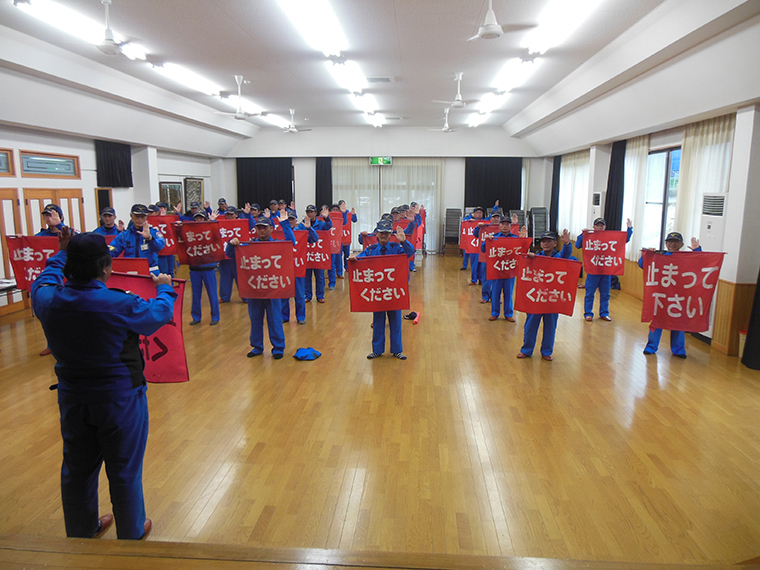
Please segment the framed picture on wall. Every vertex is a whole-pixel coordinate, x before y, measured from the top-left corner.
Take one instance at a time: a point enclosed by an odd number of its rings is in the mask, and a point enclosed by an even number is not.
[[[198,202],[202,207],[204,200],[204,180],[201,178],[184,178],[184,191],[185,199],[184,204],[186,208],[189,208],[192,202]]]
[[[160,200],[166,203],[170,206],[169,211],[173,211],[173,207],[177,205],[178,203],[183,202],[183,210],[188,210],[188,205],[183,200],[183,187],[182,182],[159,182],[159,192]]]
[[[13,158],[13,151],[10,149],[0,149],[0,176],[6,176],[11,177],[15,176],[15,172]]]

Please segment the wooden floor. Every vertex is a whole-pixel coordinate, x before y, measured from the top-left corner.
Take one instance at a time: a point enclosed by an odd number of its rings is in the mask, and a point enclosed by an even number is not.
[[[688,335],[686,361],[670,357],[666,333],[658,356],[643,356],[647,326],[639,322],[641,301],[613,291],[611,323],[583,321],[580,297],[574,317],[560,317],[553,362],[515,358],[521,344],[524,315],[516,314],[518,323],[488,322],[489,306],[480,304],[480,287],[470,287],[459,257],[427,256],[411,279],[412,309],[422,313],[419,325],[403,321],[405,363],[387,356],[369,362],[371,315],[349,313],[347,282],[341,281],[324,304],[307,304],[307,325],[286,324],[286,358],[275,362],[269,354],[248,360],[248,316],[243,303],[222,304],[221,325],[210,328],[207,304],[202,325],[189,327],[189,286],[185,304],[185,337],[191,382],[149,386],[151,425],[144,475],[147,510],[155,525],[150,540],[282,548],[532,557],[618,562],[733,564],[760,554],[760,375]],[[38,357],[46,343],[39,324],[27,312],[0,318],[0,534],[33,537],[64,537],[59,487],[60,439],[52,357]],[[296,348],[310,346],[324,353],[316,362],[299,362],[291,357]],[[101,512],[110,512],[105,475],[101,476]]]

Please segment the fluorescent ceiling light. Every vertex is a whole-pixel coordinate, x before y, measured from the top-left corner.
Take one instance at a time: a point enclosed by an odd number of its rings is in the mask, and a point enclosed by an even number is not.
[[[28,14],[57,28],[94,45],[98,45],[102,43],[105,36],[105,22],[97,22],[80,14],[75,11],[49,0],[33,0],[29,2],[20,2],[14,3],[17,7]],[[114,39],[117,43],[123,41],[115,35]]]
[[[210,81],[180,65],[171,63],[165,63],[162,65],[152,65],[153,69],[163,75],[191,89],[210,95],[217,95],[221,92],[221,88]]]
[[[348,47],[347,41],[329,2],[325,0],[279,0],[279,4],[307,43],[314,49],[323,52],[326,57],[333,56],[340,56],[341,51],[345,51]]]
[[[137,44],[127,43],[121,46],[121,52],[127,57],[132,60],[145,60],[147,55],[147,51],[141,46]]]
[[[355,94],[351,96],[352,101],[356,107],[358,109],[368,114],[374,113],[378,109],[378,105],[376,100],[374,96],[370,94],[366,94],[359,95]]]
[[[385,124],[386,120],[383,114],[379,113],[373,113],[371,114],[364,114],[367,121],[375,127],[381,127]]]
[[[226,98],[219,97],[219,100],[235,110],[239,107],[238,103],[240,103],[240,107],[244,112],[255,115],[259,115],[263,112],[263,108],[252,102],[243,98],[238,101],[238,95],[232,95]]]
[[[269,114],[260,117],[265,121],[275,126],[285,129],[289,127],[290,121],[281,117],[274,115]]]
[[[368,83],[358,64],[353,61],[345,61],[345,63],[336,63],[329,60],[326,64],[331,74],[337,83],[343,88],[353,93],[360,93],[368,87]]]
[[[488,93],[484,95],[476,106],[476,109],[483,114],[488,114],[502,106],[508,97],[508,95],[504,93],[497,94],[495,93]]]
[[[488,119],[489,115],[488,114],[474,113],[468,117],[467,122],[468,126],[472,127],[476,127],[484,123]]]
[[[538,17],[538,26],[524,35],[523,47],[527,47],[531,53],[543,54],[549,49],[562,43],[577,29],[598,6],[604,0],[551,0]]]
[[[542,60],[538,59],[533,61],[524,61],[519,58],[514,58],[507,61],[497,75],[491,86],[502,92],[507,92],[524,84],[540,65]]]

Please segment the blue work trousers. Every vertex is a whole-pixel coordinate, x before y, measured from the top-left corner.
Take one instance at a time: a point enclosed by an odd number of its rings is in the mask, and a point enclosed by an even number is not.
[[[175,258],[172,254],[171,256],[159,255],[158,258],[158,262],[159,272],[174,277],[175,273]]]
[[[305,287],[305,299],[309,301],[313,298],[312,280],[312,276],[314,276],[316,281],[316,295],[317,299],[324,299],[325,291],[325,279],[324,270],[306,268]]]
[[[522,353],[531,356],[535,347],[539,325],[542,319],[544,320],[543,329],[543,336],[541,346],[541,356],[552,356],[556,330],[559,314],[554,314],[527,314],[524,329],[524,343],[521,349]]]
[[[113,402],[69,403],[59,401],[61,430],[63,438],[63,461],[61,471],[61,487],[65,526],[68,537],[91,538],[98,530],[99,507],[98,502],[98,484],[101,465],[105,462],[118,539],[139,539],[144,535],[145,511],[142,482],[143,460],[148,436],[149,422],[146,388],[142,387],[133,394]]]
[[[349,244],[344,244],[341,248],[342,252],[343,260],[344,271],[345,269],[347,272],[348,266],[348,259],[351,253],[351,245]]]
[[[609,316],[609,306],[611,283],[611,276],[607,275],[594,275],[588,274],[585,283],[584,316],[594,316],[593,309],[595,293],[598,287],[600,299],[599,315],[602,317]]]
[[[373,325],[372,348],[373,353],[382,354],[385,352],[386,336],[385,330],[386,316],[387,315],[390,331],[390,353],[395,354],[403,352],[402,341],[402,330],[401,332],[402,317],[400,309],[393,311],[382,311],[373,313]]]
[[[295,295],[294,299],[296,318],[298,322],[305,321],[306,312],[304,292],[305,284],[305,277],[295,277]],[[290,303],[289,299],[281,299],[282,309],[282,322],[289,322],[290,316]]]
[[[462,270],[466,269],[468,265],[469,260],[470,262],[469,254],[462,250],[463,251],[462,255],[463,259]]]
[[[220,277],[219,292],[220,299],[224,302],[228,302],[231,300],[233,280],[239,289],[235,258],[234,259],[226,259],[219,262],[219,273]]]
[[[219,299],[217,291],[217,282],[215,270],[192,270],[191,268],[190,273],[192,292],[191,316],[194,321],[200,321],[202,316],[201,305],[202,288],[205,287],[207,292],[211,311],[211,321],[218,321],[220,318]]]
[[[682,331],[670,331],[670,342],[672,354],[677,355],[686,355],[685,346],[685,333]],[[663,329],[654,329],[650,327],[650,331],[648,336],[648,340],[645,349],[648,352],[656,353],[658,349]]]
[[[478,256],[477,252],[472,254],[469,254],[471,258],[470,262],[471,270],[471,282],[476,283],[480,278],[480,264],[478,260]]]
[[[512,298],[515,281],[514,277],[509,279],[500,279],[489,281],[491,285],[491,315],[499,318],[501,307],[501,297],[504,296],[504,317],[513,317],[513,302]]]
[[[336,276],[343,276],[343,263],[341,258],[341,254],[331,254],[331,268],[328,272],[328,286],[334,288],[336,284]]]
[[[250,337],[250,344],[254,353],[259,354],[263,353],[264,349],[264,318],[266,317],[269,339],[272,346],[272,354],[284,354],[285,342],[284,332],[282,324],[282,314],[281,299],[247,299],[250,320],[251,324]]]

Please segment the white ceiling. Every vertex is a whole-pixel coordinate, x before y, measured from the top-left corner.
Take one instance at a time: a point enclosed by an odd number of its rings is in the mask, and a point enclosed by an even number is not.
[[[303,127],[367,127],[367,122],[327,72],[324,55],[308,47],[275,0],[112,0],[111,21],[114,31],[145,46],[154,58],[186,66],[229,91],[237,89],[232,75],[241,74],[252,82],[244,88],[244,96],[272,113],[287,117],[289,108],[296,108],[296,124]],[[394,76],[395,83],[370,85],[368,92],[374,94],[385,117],[402,117],[384,126],[439,127],[443,124],[443,106],[430,102],[434,99],[452,100],[456,92],[453,72],[463,71],[462,94],[465,99],[478,99],[491,90],[490,85],[505,60],[525,53],[520,44],[523,32],[510,33],[497,40],[466,41],[483,24],[488,0],[330,0],[350,47],[343,55],[359,63],[366,76]],[[494,112],[487,124],[502,125],[665,0],[605,0],[566,43],[546,52],[543,64],[526,85],[514,91],[506,106]],[[131,61],[122,56],[106,57],[96,48],[36,20],[14,7],[12,0],[0,0],[0,20],[2,24],[224,112],[231,110],[210,96],[192,92],[157,74],[144,62]],[[549,0],[493,0],[498,23],[533,23]],[[103,19],[103,6],[99,0],[57,0],[96,20]],[[451,110],[449,121],[451,128],[463,128],[471,109]],[[266,128],[275,128],[254,117],[250,121]]]

